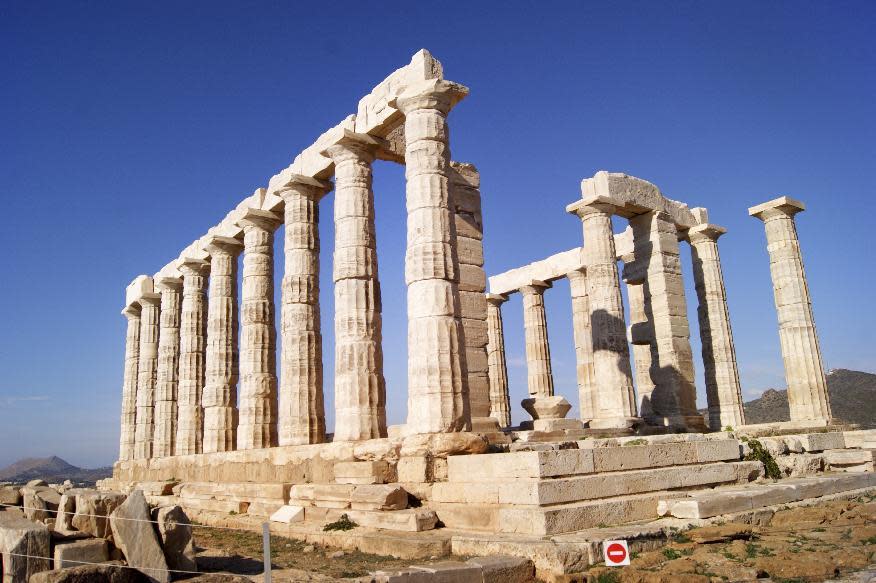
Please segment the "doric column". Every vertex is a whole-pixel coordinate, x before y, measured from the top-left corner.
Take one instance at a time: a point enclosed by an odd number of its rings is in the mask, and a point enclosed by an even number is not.
[[[136,425],[136,397],[138,381],[139,340],[141,320],[139,304],[131,304],[121,311],[126,318],[127,323],[121,415],[120,449],[119,460],[125,460],[134,458],[135,429]]]
[[[208,311],[206,363],[206,382],[202,395],[204,418],[203,452],[208,453],[234,450],[236,444],[235,431],[237,425],[238,341],[237,268],[239,254],[243,244],[235,238],[213,235],[204,249],[210,254],[210,277]]]
[[[686,236],[691,245],[694,279],[699,303],[698,316],[701,339],[710,427],[714,432],[728,426],[735,428],[745,424],[743,405],[735,351],[723,277],[717,243],[717,239],[727,231],[723,227],[709,224],[700,224],[689,229]]]
[[[490,392],[490,416],[496,419],[501,427],[511,426],[510,404],[502,318],[501,309],[501,304],[508,300],[506,295],[486,294],[487,307],[488,357]]]
[[[491,407],[488,357],[487,352],[488,336],[487,331],[486,274],[484,269],[483,228],[479,172],[472,164],[451,162],[450,185],[450,205],[457,242],[459,283],[460,311],[463,334],[472,430],[487,433],[498,431],[497,421],[490,415]]]
[[[828,425],[831,421],[831,410],[820,350],[794,217],[796,213],[806,209],[804,204],[788,197],[781,197],[749,209],[749,214],[764,222],[770,259],[770,268],[779,323],[779,332],[789,398],[791,420]]]
[[[653,333],[651,377],[655,387],[651,394],[652,417],[647,420],[652,423],[699,431],[705,430],[705,421],[696,409],[696,391],[692,351],[690,344],[686,301],[679,254],[678,231],[671,217],[665,212],[653,211],[631,218],[630,223],[633,229],[635,262],[641,263],[644,273],[645,312]]]
[[[183,284],[180,335],[179,378],[177,397],[177,429],[175,441],[175,455],[187,455],[203,452],[203,422],[202,393],[206,381],[205,370],[207,298],[206,294],[207,274],[209,270],[209,262],[195,258],[184,258],[178,268],[183,276]]]
[[[335,299],[335,441],[358,441],[386,436],[386,393],[383,365],[380,285],[379,281],[372,182],[372,164],[378,144],[376,140],[368,136],[347,131],[341,139],[322,153],[335,161],[335,202],[334,207],[335,243],[333,272]]]
[[[569,272],[566,277],[570,282],[572,310],[573,332],[576,354],[576,370],[581,418],[585,422],[595,418],[598,406],[593,354],[590,302],[588,296],[585,269]]]
[[[611,219],[616,207],[612,200],[605,197],[599,196],[581,200],[568,206],[567,211],[578,215],[582,221],[584,237],[584,257],[587,268],[586,287],[590,305],[592,338],[597,400],[597,409],[590,423],[590,428],[629,428],[639,421],[636,415],[633,386],[616,255]]]
[[[160,326],[158,350],[158,364],[155,397],[155,425],[153,445],[153,457],[166,457],[174,455],[174,442],[176,430],[178,373],[180,349],[180,310],[182,283],[179,277],[164,277],[155,280],[155,286],[161,296]]]
[[[534,281],[520,289],[523,302],[523,315],[528,388],[529,395],[534,398],[554,396],[554,390],[546,317],[543,294],[545,290],[552,286],[549,282]]]
[[[470,426],[470,419],[458,289],[458,263],[455,234],[452,227],[449,205],[449,168],[450,156],[446,116],[454,104],[469,91],[463,86],[442,80],[430,80],[408,88],[389,103],[405,115],[405,142],[407,219],[406,282],[408,286],[408,416],[406,432],[423,433],[467,430]]]
[[[633,282],[627,280],[627,294],[629,306],[630,324],[629,340],[632,345],[632,355],[639,415],[646,419],[653,416],[651,401],[655,385],[651,376],[653,333],[647,319],[645,301],[645,291],[643,281]]]
[[[331,184],[300,175],[294,175],[289,183],[277,193],[284,201],[285,242],[285,267],[281,293],[281,370],[279,396],[278,437],[280,445],[314,444],[325,441],[325,420],[323,394],[322,345],[319,299],[319,201],[331,188]]]
[[[244,248],[241,310],[240,379],[237,437],[237,450],[273,447],[278,444],[277,423],[276,329],[274,319],[274,233],[282,221],[279,216],[271,212],[249,208],[238,222],[244,231]]]
[[[138,364],[138,374],[136,402],[136,420],[134,454],[134,459],[149,459],[153,457],[154,411],[154,403],[157,374],[157,366],[159,331],[159,319],[161,295],[151,292],[142,294],[138,301],[141,307],[140,332],[140,350]]]

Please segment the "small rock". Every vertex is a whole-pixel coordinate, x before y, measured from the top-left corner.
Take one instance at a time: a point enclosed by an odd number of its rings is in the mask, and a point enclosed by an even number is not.
[[[345,552],[341,550],[328,553],[327,557],[331,559],[337,559],[343,557],[345,554]]]
[[[739,539],[748,539],[751,537],[753,530],[751,525],[734,523],[727,523],[723,525],[698,528],[690,531],[685,534],[694,542],[699,543],[711,543],[724,542]]]
[[[306,545],[301,551],[305,554],[309,554],[314,552],[316,548],[312,545]]]

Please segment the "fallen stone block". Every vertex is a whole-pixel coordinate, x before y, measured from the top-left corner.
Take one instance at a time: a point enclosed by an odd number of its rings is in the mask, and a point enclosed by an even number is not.
[[[401,510],[407,508],[408,504],[408,493],[401,486],[395,485],[361,485],[355,487],[350,498],[350,507],[355,510]]]
[[[685,534],[694,542],[704,544],[727,542],[733,540],[742,539],[746,540],[750,539],[753,533],[753,528],[750,524],[726,523],[727,524],[698,528],[690,531]]]
[[[46,481],[41,479],[33,479],[26,483],[26,487],[34,488],[39,487],[47,487],[48,485]]]
[[[54,519],[60,500],[60,494],[55,490],[46,486],[34,485],[21,488],[22,505],[25,516],[29,519],[38,522],[44,522],[48,518]]]
[[[483,436],[475,433],[460,432],[452,433],[437,433],[412,435],[404,438],[400,451],[400,456],[404,457],[411,456],[430,456],[436,458],[469,454],[481,454],[487,452],[489,448],[489,443]]]
[[[157,535],[152,523],[149,509],[142,491],[134,490],[123,503],[112,512],[109,519],[115,545],[122,551],[129,565],[142,572],[153,583],[168,583],[170,579],[167,563]]]
[[[107,540],[102,539],[89,539],[60,544],[56,545],[54,551],[54,569],[58,570],[71,567],[76,567],[86,563],[101,563],[109,560],[109,554]]]
[[[25,518],[18,512],[5,512],[0,512],[0,555],[2,555],[2,582],[7,583],[27,582],[33,574],[51,569],[50,548],[50,533],[45,525]]]
[[[793,453],[788,455],[776,457],[775,460],[782,474],[788,477],[801,477],[814,475],[822,471],[824,466],[824,459],[822,454],[818,453]]]
[[[180,506],[167,506],[158,508],[153,511],[153,517],[157,524],[165,559],[169,568],[173,570],[188,571],[197,571],[196,556],[193,542],[191,521]]]
[[[105,538],[111,541],[112,533],[109,524],[108,518],[115,509],[122,505],[126,498],[125,494],[113,492],[101,492],[91,489],[78,491],[76,495],[76,510],[72,520],[72,527],[78,530],[99,538]]]
[[[21,497],[20,488],[13,486],[0,486],[0,504],[20,506],[21,504]]]
[[[304,508],[300,506],[284,505],[270,516],[270,521],[288,524],[299,522],[304,520]]]
[[[150,580],[137,570],[125,567],[119,561],[100,565],[86,565],[63,569],[59,571],[46,571],[35,574],[29,579],[29,583],[146,583]]]

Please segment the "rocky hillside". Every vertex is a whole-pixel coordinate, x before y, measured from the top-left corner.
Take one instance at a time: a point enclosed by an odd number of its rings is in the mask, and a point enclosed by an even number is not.
[[[876,375],[868,373],[843,369],[837,369],[827,373],[827,379],[833,415],[836,420],[858,424],[865,428],[876,428]],[[768,389],[759,398],[744,404],[747,423],[754,424],[787,420],[789,416],[789,408],[786,390]]]
[[[113,469],[109,467],[94,469],[85,469],[75,466],[56,456],[45,458],[28,458],[20,460],[0,470],[0,481],[22,483],[38,478],[50,482],[62,482],[68,479],[76,483],[92,483],[99,479],[110,477]]]

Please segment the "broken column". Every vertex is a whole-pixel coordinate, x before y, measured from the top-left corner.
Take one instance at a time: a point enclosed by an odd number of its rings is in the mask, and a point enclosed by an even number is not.
[[[152,282],[150,278],[149,285],[149,291],[143,293],[138,300],[141,307],[140,334],[140,351],[138,363],[138,377],[136,401],[137,412],[136,418],[134,459],[151,459],[153,451],[154,417],[154,401],[157,376],[157,364],[159,332],[160,294],[152,292]]]
[[[633,217],[630,221],[633,231],[635,261],[643,265],[639,268],[645,272],[644,286],[645,312],[653,333],[651,378],[655,386],[651,394],[652,415],[647,419],[649,423],[697,431],[705,431],[705,421],[696,409],[696,391],[692,351],[690,344],[686,301],[679,254],[678,231],[670,215],[660,211],[652,211]]]
[[[240,382],[238,411],[237,450],[273,447],[278,444],[277,429],[276,331],[274,321],[274,233],[281,222],[281,218],[272,212],[249,208],[237,223],[244,230],[244,248],[241,310],[240,355]]]
[[[590,304],[588,296],[585,269],[572,271],[566,275],[570,285],[572,309],[573,335],[576,354],[576,374],[578,387],[581,421],[588,422],[596,416],[597,399],[594,368]]]
[[[182,274],[183,284],[181,310],[179,370],[177,396],[177,428],[175,440],[175,455],[186,455],[202,452],[203,417],[202,400],[202,391],[205,384],[206,318],[207,302],[206,287],[209,264],[206,260],[194,257],[183,257],[178,268]]]
[[[717,431],[729,426],[735,428],[745,424],[742,396],[724,283],[717,243],[718,238],[727,231],[723,227],[705,223],[690,228],[685,235],[691,246],[694,278],[699,302],[698,309],[699,328],[701,337],[710,429]]]
[[[176,430],[178,371],[180,348],[180,310],[182,283],[180,277],[160,277],[154,282],[161,296],[160,327],[158,349],[158,361],[155,396],[155,425],[152,457],[166,457],[174,455],[174,443]]]
[[[628,339],[632,347],[632,356],[639,415],[645,419],[653,415],[651,400],[655,385],[651,377],[653,334],[651,327],[647,320],[645,301],[644,279],[632,281],[628,276],[629,267],[636,265],[632,262],[632,254],[624,257],[624,278],[627,284],[627,294],[629,306],[629,318],[630,322]]]
[[[502,318],[501,304],[508,300],[506,295],[486,294],[487,307],[488,357],[490,392],[490,416],[496,419],[501,427],[509,427],[511,423],[510,404]]]
[[[280,445],[318,444],[325,440],[325,421],[323,392],[322,344],[319,301],[319,201],[332,188],[330,183],[295,174],[277,194],[284,200],[285,238],[284,242],[285,268],[282,284],[281,331],[281,366],[278,420],[278,439]]]
[[[235,431],[237,423],[238,339],[237,274],[238,257],[243,244],[235,238],[212,235],[204,248],[210,255],[210,278],[207,335],[206,368],[206,382],[202,396],[204,415],[203,449],[204,453],[231,451],[236,446]]]
[[[576,214],[581,219],[584,236],[584,257],[587,268],[586,287],[590,305],[592,339],[597,402],[594,418],[590,422],[590,428],[631,428],[641,420],[636,417],[636,411],[626,332],[611,217],[618,205],[613,199],[601,195],[583,199],[568,206],[566,211]]]
[[[789,399],[791,420],[823,425],[831,423],[831,410],[820,350],[794,217],[796,213],[806,209],[802,202],[783,196],[749,209],[749,214],[764,222],[770,259],[770,268],[779,323],[779,332]]]
[[[497,421],[490,415],[491,407],[489,369],[487,350],[488,338],[487,331],[486,274],[484,270],[483,231],[479,172],[472,164],[451,162],[451,209],[457,241],[460,307],[461,320],[464,336],[465,357],[473,431],[486,432],[498,431]]]
[[[378,270],[372,177],[372,167],[378,142],[369,136],[345,130],[344,136],[322,153],[335,163],[335,244],[333,268],[335,307],[335,441],[358,441],[386,436],[386,390],[383,369],[381,297]]]
[[[122,400],[120,443],[120,460],[132,459],[134,454],[135,429],[136,425],[136,397],[138,374],[140,318],[140,306],[136,304],[131,304],[121,311],[126,318],[127,322]]]
[[[409,87],[389,103],[405,115],[406,196],[408,216],[405,272],[408,291],[408,414],[406,430],[411,433],[429,433],[467,430],[470,426],[466,374],[463,351],[455,235],[452,228],[449,204],[449,169],[450,156],[446,115],[454,105],[469,92],[465,87],[445,80],[433,79]]]

